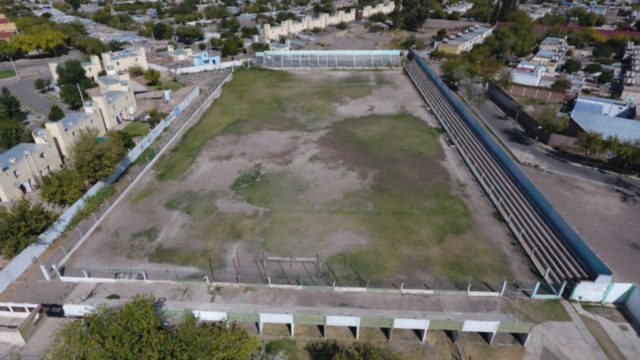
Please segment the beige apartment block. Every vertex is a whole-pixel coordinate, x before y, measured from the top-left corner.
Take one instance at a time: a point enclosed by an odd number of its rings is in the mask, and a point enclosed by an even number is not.
[[[6,202],[13,201],[20,199],[24,194],[32,192],[42,184],[42,178],[52,171],[60,169],[63,165],[55,147],[52,143],[21,143],[6,151],[0,155],[0,167],[3,171],[0,175],[0,201]]]
[[[63,162],[67,161],[71,154],[71,149],[82,131],[86,131],[92,129],[96,129],[99,135],[104,135],[106,131],[105,123],[98,113],[87,113],[73,112],[66,115],[64,118],[54,122],[47,122],[44,129],[35,130],[32,134],[36,143],[40,144],[53,143],[59,155]]]
[[[106,71],[107,75],[114,75],[128,72],[129,68],[136,66],[140,67],[145,71],[149,68],[146,56],[145,50],[143,47],[131,50],[127,49],[116,52],[102,53],[102,60],[104,68]]]
[[[125,121],[130,121],[134,119],[137,111],[137,106],[132,86],[128,74],[122,74],[118,76],[102,76],[98,78],[98,84],[100,89],[101,95],[93,96],[92,101],[87,103],[85,107],[88,112],[92,112],[99,113],[103,120],[107,130],[116,128]]]

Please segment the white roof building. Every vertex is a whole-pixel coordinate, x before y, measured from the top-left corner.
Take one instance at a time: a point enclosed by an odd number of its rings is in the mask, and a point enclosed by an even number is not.
[[[532,86],[539,86],[542,77],[546,71],[546,67],[535,63],[529,62],[522,62],[512,70],[511,73],[512,82],[523,85]]]

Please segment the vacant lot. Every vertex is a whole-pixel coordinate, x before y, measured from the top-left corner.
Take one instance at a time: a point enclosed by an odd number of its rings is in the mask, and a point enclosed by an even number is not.
[[[509,269],[515,260],[505,254],[510,242],[498,220],[486,215],[481,222],[469,211],[466,185],[452,178],[447,169],[457,166],[447,162],[439,140],[440,130],[426,124],[430,120],[420,100],[401,72],[315,72],[300,74],[262,70],[236,71],[233,81],[225,86],[223,94],[181,141],[158,161],[151,174],[136,187],[77,254],[69,266],[95,269],[121,267],[166,270],[221,275],[235,272],[257,274],[272,266],[288,282],[328,282],[332,280],[445,279],[460,281],[470,278],[493,283],[513,278]],[[323,264],[305,266],[259,261],[265,256],[320,258]],[[484,213],[491,213],[485,203]]]

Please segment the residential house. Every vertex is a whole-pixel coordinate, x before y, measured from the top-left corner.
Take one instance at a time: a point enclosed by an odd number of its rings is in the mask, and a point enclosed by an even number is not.
[[[71,149],[82,131],[86,131],[92,129],[96,129],[99,135],[104,135],[106,131],[105,123],[97,113],[70,112],[63,118],[54,122],[49,121],[45,123],[45,128],[35,130],[32,134],[36,143],[40,144],[45,143],[53,143],[63,163],[68,159],[71,154]]]
[[[21,198],[25,194],[31,192],[42,185],[42,178],[51,172],[61,168],[62,164],[55,147],[52,143],[21,143],[0,154],[0,168],[2,171],[0,174],[0,201],[5,202],[15,201]]]
[[[518,84],[530,86],[539,86],[543,75],[545,74],[546,70],[544,66],[531,62],[521,62],[518,66],[511,70],[511,81]]]
[[[546,67],[548,73],[554,73],[559,65],[563,64],[568,50],[567,37],[546,37],[539,46],[539,50],[530,60],[530,62],[536,63]]]
[[[129,68],[136,66],[141,67],[145,72],[149,68],[146,56],[145,48],[141,47],[137,49],[127,49],[115,52],[102,53],[102,62],[107,75],[114,75],[128,72]]]
[[[100,95],[93,96],[91,101],[87,101],[85,105],[85,110],[89,113],[99,113],[107,131],[116,128],[125,121],[130,121],[134,119],[137,111],[137,107],[131,81],[128,74],[122,74],[118,76],[104,76],[98,77],[98,83],[100,91]]]

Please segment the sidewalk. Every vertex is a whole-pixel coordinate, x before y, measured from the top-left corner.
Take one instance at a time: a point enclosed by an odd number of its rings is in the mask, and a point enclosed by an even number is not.
[[[561,303],[571,318],[572,322],[548,322],[535,326],[525,350],[524,360],[535,360],[542,359],[545,352],[551,352],[555,358],[566,360],[583,359],[608,360],[607,356],[601,348],[571,304],[562,299]]]

